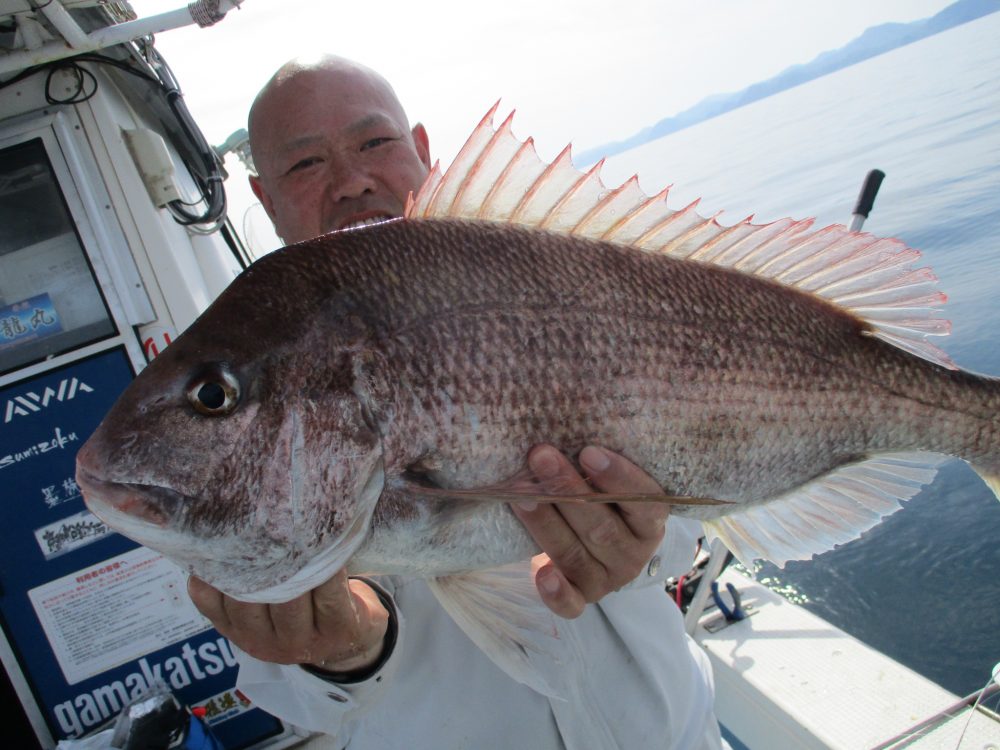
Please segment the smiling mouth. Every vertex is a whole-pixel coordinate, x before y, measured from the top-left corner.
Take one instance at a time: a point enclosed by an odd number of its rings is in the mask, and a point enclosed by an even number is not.
[[[350,220],[346,222],[337,229],[338,231],[359,229],[387,222],[399,218],[386,214],[379,214],[381,215],[371,216],[365,218]]]

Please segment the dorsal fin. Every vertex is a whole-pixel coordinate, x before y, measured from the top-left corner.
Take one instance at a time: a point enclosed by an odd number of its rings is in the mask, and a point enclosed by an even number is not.
[[[921,254],[898,240],[882,239],[837,225],[812,230],[812,220],[783,219],[766,224],[753,224],[749,218],[728,228],[696,213],[697,201],[675,212],[666,205],[669,188],[649,198],[633,177],[614,190],[604,185],[599,174],[603,160],[584,173],[573,168],[569,145],[548,165],[537,156],[531,138],[521,142],[511,133],[512,112],[497,129],[492,123],[499,101],[486,114],[444,175],[437,164],[415,197],[410,195],[405,214],[408,218],[460,218],[511,223],[634,246],[650,252],[729,267],[817,294],[868,323],[872,335],[921,357],[953,369],[956,365],[927,337],[948,335],[951,324],[938,316],[947,297],[936,288],[937,277],[927,268],[914,268]]]

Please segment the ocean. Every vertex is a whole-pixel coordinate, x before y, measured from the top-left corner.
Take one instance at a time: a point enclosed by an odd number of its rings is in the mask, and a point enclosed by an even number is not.
[[[702,216],[725,210],[719,222],[730,225],[753,213],[760,222],[786,217],[817,217],[817,226],[848,221],[864,175],[873,167],[887,173],[865,231],[899,238],[922,252],[949,298],[945,311],[954,331],[939,343],[962,368],[1000,376],[1000,43],[1000,12],[887,53],[610,158],[602,174],[607,185],[616,185],[637,171],[647,194],[674,183],[668,202],[676,209],[699,197]],[[964,462],[946,463],[933,484],[859,540],[805,562],[791,562],[782,570],[765,564],[756,577],[842,629],[962,696],[982,688],[1000,657],[1000,503]]]

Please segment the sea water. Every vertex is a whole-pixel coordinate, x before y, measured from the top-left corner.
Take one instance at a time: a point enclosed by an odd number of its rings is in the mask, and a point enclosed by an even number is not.
[[[702,216],[726,209],[719,222],[734,223],[753,213],[760,222],[785,217],[817,217],[817,226],[848,221],[865,172],[877,167],[887,174],[865,231],[899,238],[922,252],[949,298],[944,314],[953,322],[953,333],[938,342],[962,368],[1000,376],[1000,12],[893,51],[612,157],[602,173],[610,186],[637,172],[647,193],[674,183],[668,202],[677,209],[700,195]],[[932,485],[861,539],[806,562],[791,562],[782,570],[766,564],[757,575],[829,621],[959,695],[981,688],[1000,657],[1000,504],[964,462],[948,462]]]

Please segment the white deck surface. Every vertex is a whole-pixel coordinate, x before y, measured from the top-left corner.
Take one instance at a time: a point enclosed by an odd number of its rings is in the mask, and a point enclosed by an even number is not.
[[[719,720],[752,750],[827,748],[858,750],[873,748],[955,704],[960,698],[841,631],[820,618],[731,569],[720,577],[721,588],[731,581],[741,593],[744,605],[752,605],[755,615],[710,634],[703,627],[721,616],[714,608],[701,617],[696,637],[712,659],[716,685],[716,707]],[[985,750],[993,741],[1000,750],[1000,726],[981,713],[975,719],[962,744],[963,749]],[[955,748],[967,712],[958,720],[938,729],[921,741],[893,745],[899,748]]]

